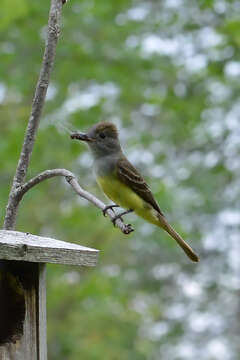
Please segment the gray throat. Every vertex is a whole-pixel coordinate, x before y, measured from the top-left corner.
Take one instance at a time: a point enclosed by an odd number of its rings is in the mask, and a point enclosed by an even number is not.
[[[96,158],[94,158],[94,169],[96,173],[96,175],[101,177],[106,176],[109,174],[113,173],[116,167],[116,164],[119,159],[121,155],[121,152],[116,152],[118,153],[114,153],[107,155],[106,155]]]

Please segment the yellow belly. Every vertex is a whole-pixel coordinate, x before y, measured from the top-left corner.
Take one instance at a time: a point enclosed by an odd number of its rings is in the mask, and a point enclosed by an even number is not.
[[[107,176],[103,177],[98,177],[97,181],[100,186],[107,197],[111,199],[114,203],[120,206],[125,209],[133,209],[136,214],[142,217],[146,220],[154,224],[159,226],[159,221],[156,216],[156,211],[152,207],[152,206],[148,204],[128,186],[120,182],[117,178],[114,178]]]

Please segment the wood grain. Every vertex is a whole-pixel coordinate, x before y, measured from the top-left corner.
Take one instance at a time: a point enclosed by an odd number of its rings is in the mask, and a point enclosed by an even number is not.
[[[8,335],[8,340],[0,346],[0,360],[47,360],[46,329],[46,290],[45,277],[46,265],[42,264],[18,261],[4,261],[4,268],[1,269],[4,273],[8,275],[9,284],[12,288],[11,295],[13,299],[21,294],[23,298],[25,306],[25,316],[18,319],[18,316],[20,316],[18,304],[9,308],[8,304],[11,300],[11,298],[6,298],[5,307],[7,322],[12,321],[11,331]],[[14,320],[17,324],[21,320],[23,326],[14,327]],[[13,310],[16,314],[9,319],[10,314]],[[0,299],[4,294],[0,293]],[[0,339],[2,335],[0,332]]]
[[[9,260],[13,260],[33,262],[44,263],[50,263],[65,264],[83,266],[95,266],[97,262],[99,251],[94,249],[75,244],[62,241],[47,237],[43,237],[21,232],[5,230],[0,230],[0,259]]]

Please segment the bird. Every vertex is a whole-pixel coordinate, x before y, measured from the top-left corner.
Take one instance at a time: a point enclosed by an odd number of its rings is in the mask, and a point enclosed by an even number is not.
[[[199,257],[193,250],[173,228],[168,222],[153,195],[148,185],[140,173],[130,162],[124,154],[119,139],[119,133],[114,123],[102,121],[95,124],[85,133],[79,132],[74,132],[70,135],[72,139],[76,139],[87,143],[93,156],[95,173],[97,182],[107,197],[115,203],[104,208],[104,214],[107,209],[115,207],[120,207],[127,210],[116,216],[114,220],[131,212],[133,212],[147,221],[163,229],[173,238],[186,254],[193,262],[199,262]]]

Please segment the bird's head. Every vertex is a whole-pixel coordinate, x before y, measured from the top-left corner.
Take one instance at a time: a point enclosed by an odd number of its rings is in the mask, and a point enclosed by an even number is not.
[[[118,137],[118,132],[116,127],[113,123],[107,122],[100,122],[89,129],[88,133],[79,133],[81,132],[72,133],[71,136],[72,139],[76,139],[84,141],[88,144],[94,155],[94,156],[99,157],[109,155],[121,151],[121,149]]]

